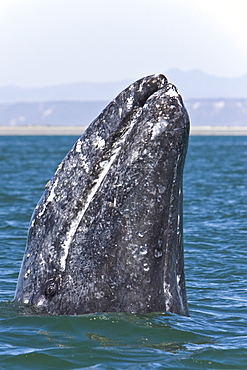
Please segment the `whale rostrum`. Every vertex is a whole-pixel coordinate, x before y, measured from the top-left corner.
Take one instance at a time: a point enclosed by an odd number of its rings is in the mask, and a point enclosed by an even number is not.
[[[165,311],[188,316],[184,269],[183,234],[183,171],[189,136],[189,118],[181,97],[176,88],[162,75],[151,75],[132,84],[118,95],[88,127],[58,167],[34,211],[30,224],[26,248],[18,280],[15,296],[16,301],[35,307],[41,312],[57,315],[69,315],[102,312],[129,312],[142,314],[157,311]]]

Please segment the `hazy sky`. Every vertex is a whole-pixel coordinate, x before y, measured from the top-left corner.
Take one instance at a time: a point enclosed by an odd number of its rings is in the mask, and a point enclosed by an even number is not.
[[[0,43],[1,47],[0,68],[0,86],[13,84],[27,87],[40,86],[83,81],[110,81],[139,78],[152,73],[165,72],[172,68],[184,70],[199,69],[215,76],[233,77],[247,74],[247,24],[246,20],[247,0],[242,0],[0,0]]]

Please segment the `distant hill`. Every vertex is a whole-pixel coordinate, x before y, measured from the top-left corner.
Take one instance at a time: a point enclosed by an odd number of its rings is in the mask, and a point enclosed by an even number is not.
[[[107,101],[111,100],[126,87],[134,81],[126,80],[120,81],[104,83],[95,83],[83,82],[36,88],[24,88],[13,86],[0,87],[0,103],[28,102],[51,101]],[[172,69],[164,73],[170,82],[174,83],[179,89],[184,99],[219,98],[247,98],[247,75],[237,78],[221,78],[209,75],[199,70],[189,71],[181,71],[176,69]]]
[[[195,126],[199,125],[206,126],[204,125],[217,126],[247,126],[247,99],[190,99],[186,101],[185,100],[185,104],[190,116],[191,124]]]
[[[231,78],[217,77],[209,75],[201,71],[197,70],[185,72],[174,69],[168,72],[168,77],[170,82],[174,83],[178,88],[184,99],[198,99],[232,98],[236,99],[243,98],[247,98],[247,75],[242,76],[237,78]]]
[[[38,102],[24,103],[0,104],[0,125],[5,126],[39,125],[62,126],[87,126],[95,119],[108,103],[107,101],[85,102],[76,101],[76,102],[69,101],[61,102]],[[189,99],[184,101],[189,113],[192,126],[202,126],[206,125],[215,126],[247,126],[247,99]]]
[[[110,101],[127,86],[132,83],[130,81],[117,81],[119,82],[101,83],[90,83],[86,82],[66,84],[62,85],[38,88],[22,88],[13,86],[9,86],[0,88],[0,103],[26,102],[55,101]]]
[[[102,110],[107,104],[107,102],[71,102],[67,101],[63,102],[34,102],[26,103],[0,104],[0,125],[12,126],[29,125],[68,125],[66,126],[75,125],[75,126],[80,125],[84,126],[90,124],[93,119],[97,117]]]

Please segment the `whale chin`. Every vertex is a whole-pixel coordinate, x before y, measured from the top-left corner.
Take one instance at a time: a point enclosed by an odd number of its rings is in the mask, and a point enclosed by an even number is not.
[[[89,126],[60,164],[34,211],[30,224],[26,248],[20,272],[15,295],[15,300],[36,308],[45,313],[59,315],[66,314],[70,315],[100,312],[130,312],[143,314],[156,311],[165,311],[188,316],[184,269],[183,238],[183,171],[189,136],[189,117],[176,87],[168,82],[164,75],[152,75],[137,81],[121,92]]]

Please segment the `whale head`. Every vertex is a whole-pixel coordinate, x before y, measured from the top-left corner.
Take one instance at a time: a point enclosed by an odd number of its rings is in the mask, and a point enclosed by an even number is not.
[[[50,314],[80,314],[98,312],[127,312],[144,313],[156,311],[166,311],[188,316],[184,271],[183,238],[183,171],[189,136],[189,118],[181,97],[175,86],[169,83],[164,75],[151,75],[135,82],[118,95],[89,126],[60,164],[34,211],[30,224],[26,248],[20,272],[15,295],[15,300],[37,308],[42,312]]]

